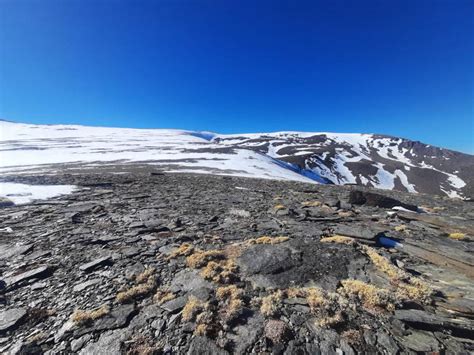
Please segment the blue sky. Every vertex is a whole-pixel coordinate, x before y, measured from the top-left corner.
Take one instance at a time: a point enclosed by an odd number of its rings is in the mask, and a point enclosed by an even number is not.
[[[0,118],[31,123],[72,123],[110,126],[210,130],[222,133],[289,130],[382,133],[409,138],[474,154],[474,19],[474,0],[320,1],[141,0],[133,1],[103,0],[1,0],[0,7]]]

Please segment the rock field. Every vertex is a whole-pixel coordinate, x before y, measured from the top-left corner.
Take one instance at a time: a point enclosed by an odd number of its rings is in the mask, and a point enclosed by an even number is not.
[[[72,194],[17,207],[0,200],[0,354],[244,354],[352,354],[363,352],[395,354],[424,352],[445,353],[472,353],[474,349],[474,203],[435,196],[368,189],[358,186],[337,186],[207,175],[165,174],[146,166],[118,174],[109,167],[47,175],[4,177],[3,180],[34,184],[72,184],[79,187]]]

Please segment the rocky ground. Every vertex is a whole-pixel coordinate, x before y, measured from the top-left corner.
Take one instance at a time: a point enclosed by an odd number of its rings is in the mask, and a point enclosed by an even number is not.
[[[79,188],[71,195],[21,206],[9,206],[4,201],[0,214],[0,353],[12,354],[61,353],[99,354],[195,354],[258,353],[297,354],[377,352],[385,353],[412,352],[468,353],[474,350],[473,249],[474,203],[446,198],[366,189],[354,186],[331,186],[205,175],[165,174],[146,168],[116,174],[109,170],[75,171],[56,175],[9,177],[10,181],[44,184],[76,184]]]

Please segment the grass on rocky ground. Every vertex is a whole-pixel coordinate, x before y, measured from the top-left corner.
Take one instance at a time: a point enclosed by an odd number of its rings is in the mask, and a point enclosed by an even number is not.
[[[329,243],[348,244],[354,244],[355,242],[354,238],[349,237],[345,236],[338,235],[334,235],[334,236],[320,238],[320,242],[325,243]]]
[[[117,293],[116,297],[116,301],[120,303],[125,303],[130,302],[140,297],[144,297],[149,295],[155,290],[157,286],[156,284],[155,269],[149,268],[144,271],[135,277],[135,285],[121,292]]]
[[[110,310],[109,306],[108,305],[104,305],[94,310],[77,310],[72,314],[71,318],[74,323],[80,325],[87,324],[108,314],[109,314]]]

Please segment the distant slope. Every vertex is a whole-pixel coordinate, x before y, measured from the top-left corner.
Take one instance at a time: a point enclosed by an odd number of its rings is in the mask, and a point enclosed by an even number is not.
[[[201,132],[178,130],[110,128],[60,125],[34,125],[0,121],[0,173],[17,173],[22,170],[30,171],[34,169],[49,170],[77,164],[91,166],[95,164],[154,164],[166,171],[191,172],[334,184],[356,184],[386,189],[462,197],[473,196],[474,160],[473,156],[404,139],[381,135],[292,132],[232,135],[221,135],[210,132]]]
[[[472,183],[474,179],[474,156],[436,147],[405,139],[381,135],[361,134],[286,132],[267,134],[231,135],[218,136],[213,140],[225,145],[244,147],[267,154],[277,159],[292,163],[326,178],[335,184],[355,184],[386,189],[444,195],[454,197],[471,196],[473,192]]]

